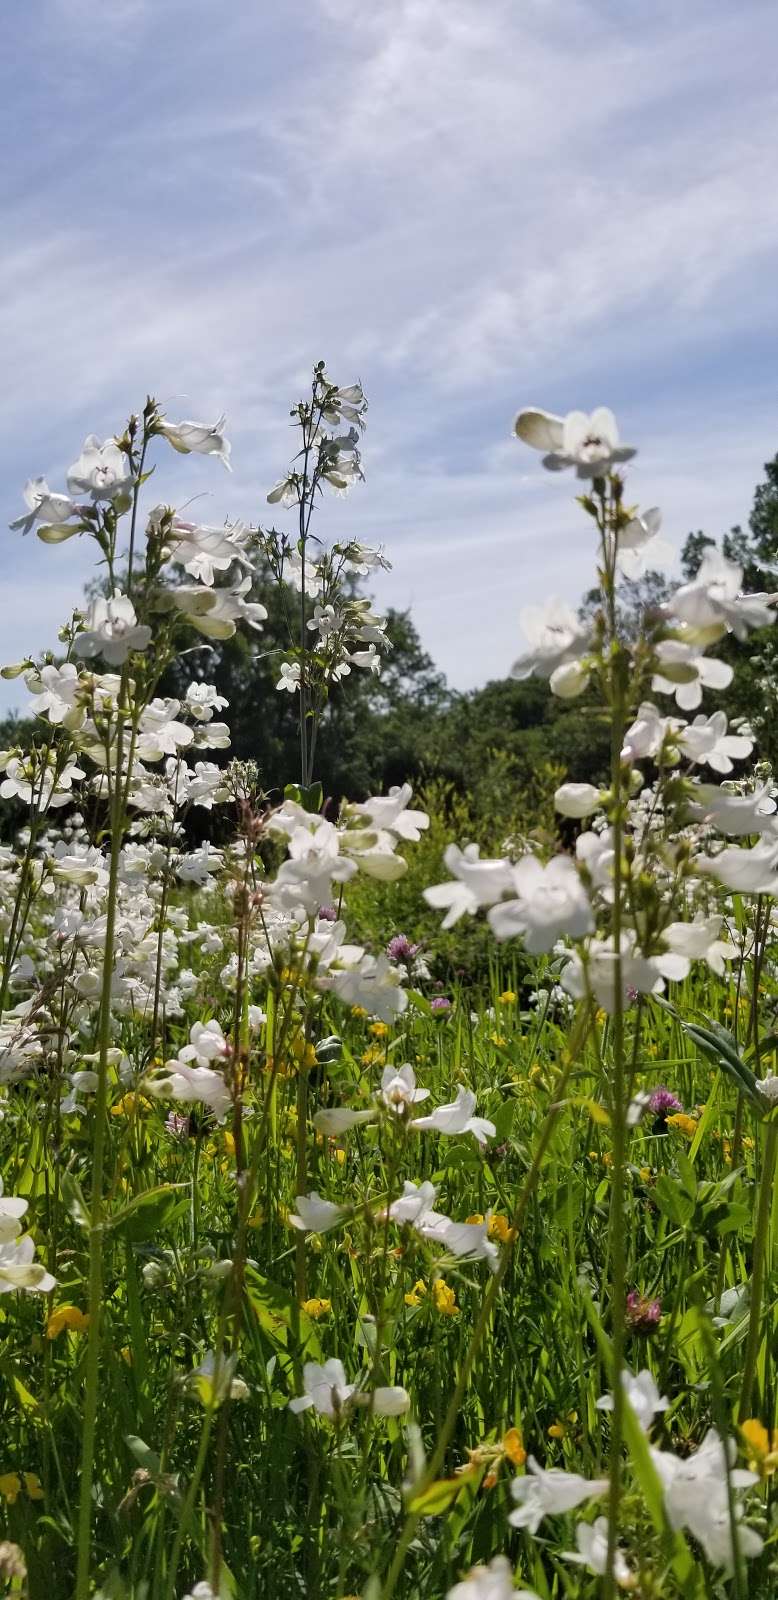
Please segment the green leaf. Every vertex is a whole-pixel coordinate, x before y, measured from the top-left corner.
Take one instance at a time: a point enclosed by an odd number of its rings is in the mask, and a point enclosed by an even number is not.
[[[188,1205],[188,1196],[179,1192],[187,1186],[179,1184],[163,1184],[150,1189],[136,1196],[128,1204],[110,1218],[110,1226],[134,1243],[146,1242],[169,1229],[186,1212]]]
[[[435,1481],[411,1495],[407,1503],[409,1512],[423,1516],[438,1516],[451,1507],[456,1499],[473,1479],[478,1476],[480,1469],[476,1466],[470,1466],[455,1477]]]

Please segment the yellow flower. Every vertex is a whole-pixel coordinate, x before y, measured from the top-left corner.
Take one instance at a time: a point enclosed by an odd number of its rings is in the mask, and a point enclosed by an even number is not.
[[[351,1014],[353,1018],[364,1019],[368,1014],[367,1010],[361,1006],[356,1005],[351,1008]]]
[[[372,1045],[361,1055],[361,1064],[367,1067],[377,1064],[383,1064],[385,1060],[385,1052],[377,1045]]]
[[[511,1231],[508,1217],[503,1214],[495,1213],[489,1218],[488,1235],[490,1239],[503,1243],[507,1242]]]
[[[433,1300],[436,1310],[443,1316],[454,1316],[458,1314],[459,1308],[456,1303],[455,1292],[446,1283],[444,1279],[440,1278],[435,1280],[432,1287]]]
[[[644,1166],[639,1169],[639,1176],[644,1183],[648,1183],[650,1181],[652,1174],[651,1168],[648,1166]]]
[[[125,1095],[111,1107],[111,1116],[129,1116],[143,1109],[150,1109],[151,1103],[144,1095],[130,1092]]]
[[[495,1032],[490,1035],[490,1041],[497,1047],[503,1047],[507,1045],[507,1040],[505,1036],[496,1032]]]
[[[291,1046],[291,1052],[299,1067],[305,1070],[311,1070],[316,1064],[317,1059],[314,1045],[309,1041],[305,1040],[304,1036],[298,1035],[294,1040]]]
[[[667,1126],[672,1128],[686,1138],[690,1140],[693,1139],[697,1130],[698,1124],[696,1119],[684,1113],[677,1113],[667,1118]]]
[[[470,1224],[478,1225],[484,1222],[484,1215],[480,1213],[473,1213],[466,1218],[466,1223]]]
[[[346,1150],[341,1146],[336,1146],[330,1151],[337,1164],[344,1165],[346,1160]]]
[[[521,1434],[517,1428],[513,1427],[507,1431],[502,1440],[502,1446],[504,1454],[511,1463],[518,1466],[524,1464],[527,1458]]]
[[[558,1419],[547,1429],[549,1437],[559,1439],[566,1437],[568,1430],[568,1424],[574,1424],[578,1419],[578,1415],[576,1411],[569,1411],[564,1420]]]
[[[233,1133],[228,1130],[224,1130],[222,1134],[222,1139],[225,1152],[234,1158],[235,1154],[235,1141]]]
[[[248,1218],[247,1225],[250,1229],[258,1229],[264,1223],[264,1211],[261,1206],[254,1209]]]
[[[301,1308],[312,1320],[317,1320],[330,1312],[331,1308],[331,1300],[323,1298],[312,1298],[301,1303]]]
[[[10,1472],[0,1476],[0,1494],[8,1504],[14,1504],[24,1488],[29,1499],[36,1500],[42,1500],[44,1496],[40,1481],[36,1474],[26,1472],[20,1473]]]
[[[757,1419],[751,1418],[740,1425],[740,1431],[745,1443],[745,1448],[748,1459],[749,1470],[758,1473],[760,1477],[771,1476],[778,1468],[778,1432],[769,1433],[766,1427]]]
[[[55,1339],[66,1329],[78,1333],[84,1333],[88,1328],[90,1319],[89,1314],[74,1305],[64,1304],[53,1310],[49,1316],[46,1326],[46,1335],[49,1340]]]
[[[413,1290],[404,1295],[404,1303],[410,1307],[418,1307],[421,1302],[421,1298],[426,1295],[427,1291],[425,1280],[417,1280],[413,1287]]]
[[[506,990],[498,996],[498,1003],[502,1005],[511,1005],[515,1004],[517,997],[515,992],[511,990]]]
[[[381,1021],[377,1021],[371,1024],[368,1031],[376,1038],[383,1038],[389,1035],[390,1029],[388,1025]]]

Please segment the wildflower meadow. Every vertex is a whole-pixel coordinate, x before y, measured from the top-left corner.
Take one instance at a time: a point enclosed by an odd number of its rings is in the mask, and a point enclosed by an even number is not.
[[[539,678],[608,732],[609,773],[600,785],[561,773],[543,812],[478,842],[457,830],[457,811],[404,783],[354,800],[326,794],[319,776],[334,694],[379,678],[389,647],[386,624],[364,592],[388,558],[351,535],[352,499],[343,504],[340,539],[323,543],[316,515],[325,496],[360,495],[367,403],[360,382],[339,386],[319,363],[292,414],[295,450],[261,521],[201,523],[162,500],[170,449],[231,465],[225,423],[172,422],[151,398],[115,437],[88,437],[61,490],[35,478],[9,538],[37,535],[42,569],[71,538],[92,542],[95,581],[49,655],[4,666],[27,689],[33,734],[1,752],[0,977],[0,1574],[7,1593],[39,1600],[595,1600],[768,1600],[778,1592],[776,1268],[778,792],[749,722],[716,708],[733,668],[716,650],[773,624],[775,595],[744,592],[743,566],[711,548],[693,575],[633,624],[622,605],[623,588],[663,559],[659,511],[630,503],[629,461],[612,413],[520,411],[514,426],[525,469],[559,475],[560,510],[589,542],[596,597],[581,613],[557,600],[521,613],[525,642],[512,675]],[[287,644],[270,655],[275,691],[296,719],[300,753],[279,790],[253,762],[230,757],[230,707],[208,673],[215,647],[242,633],[247,654],[263,652],[268,609],[255,589],[258,568],[271,574]],[[455,954],[478,927],[477,960]]]

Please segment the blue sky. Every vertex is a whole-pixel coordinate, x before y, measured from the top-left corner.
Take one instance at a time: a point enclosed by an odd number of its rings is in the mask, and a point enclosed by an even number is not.
[[[151,499],[175,502],[199,493],[203,520],[269,518],[263,497],[289,460],[288,409],[319,356],[340,383],[361,377],[371,403],[364,453],[367,482],[328,507],[327,530],[386,544],[394,569],[377,590],[378,603],[411,604],[424,643],[458,687],[505,673],[520,648],[518,609],[553,592],[575,601],[591,580],[592,554],[588,525],[572,502],[573,482],[551,477],[509,436],[513,414],[522,403],[562,410],[611,403],[627,440],[641,447],[631,478],[634,499],[663,506],[666,535],[678,546],[691,526],[716,532],[745,517],[762,464],[778,447],[775,159],[778,139],[777,16],[771,0],[336,0],[41,0],[6,10],[0,81],[4,247],[0,269],[0,325],[6,375],[0,422],[0,522],[19,514],[24,479],[43,472],[58,489],[87,432],[110,435],[151,391],[174,417],[228,414],[234,475],[210,461],[162,453]],[[0,657],[4,662],[55,643],[57,624],[79,600],[91,557],[82,540],[51,548],[6,532],[0,591]],[[2,705],[24,704],[18,685],[6,684]]]

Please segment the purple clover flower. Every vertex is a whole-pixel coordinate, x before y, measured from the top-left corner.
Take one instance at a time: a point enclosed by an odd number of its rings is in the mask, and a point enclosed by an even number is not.
[[[446,1014],[451,1008],[451,1002],[446,996],[438,995],[433,998],[430,1003],[431,1011],[436,1014]]]
[[[648,1101],[648,1109],[656,1118],[664,1122],[669,1115],[682,1112],[683,1106],[681,1102],[673,1092],[665,1086],[659,1086],[652,1092]]]
[[[165,1127],[170,1134],[174,1137],[182,1140],[188,1138],[190,1127],[190,1120],[189,1115],[171,1111],[168,1116],[165,1122]]]
[[[386,946],[386,954],[389,959],[401,962],[410,963],[419,952],[420,944],[412,943],[404,933],[396,933],[388,942]]]
[[[318,912],[318,918],[320,921],[335,922],[337,919],[337,911],[335,907],[331,906],[321,906]]]
[[[634,1289],[628,1293],[626,1299],[626,1319],[627,1327],[633,1332],[648,1335],[655,1332],[661,1319],[662,1312],[661,1301],[656,1298],[645,1297]]]

